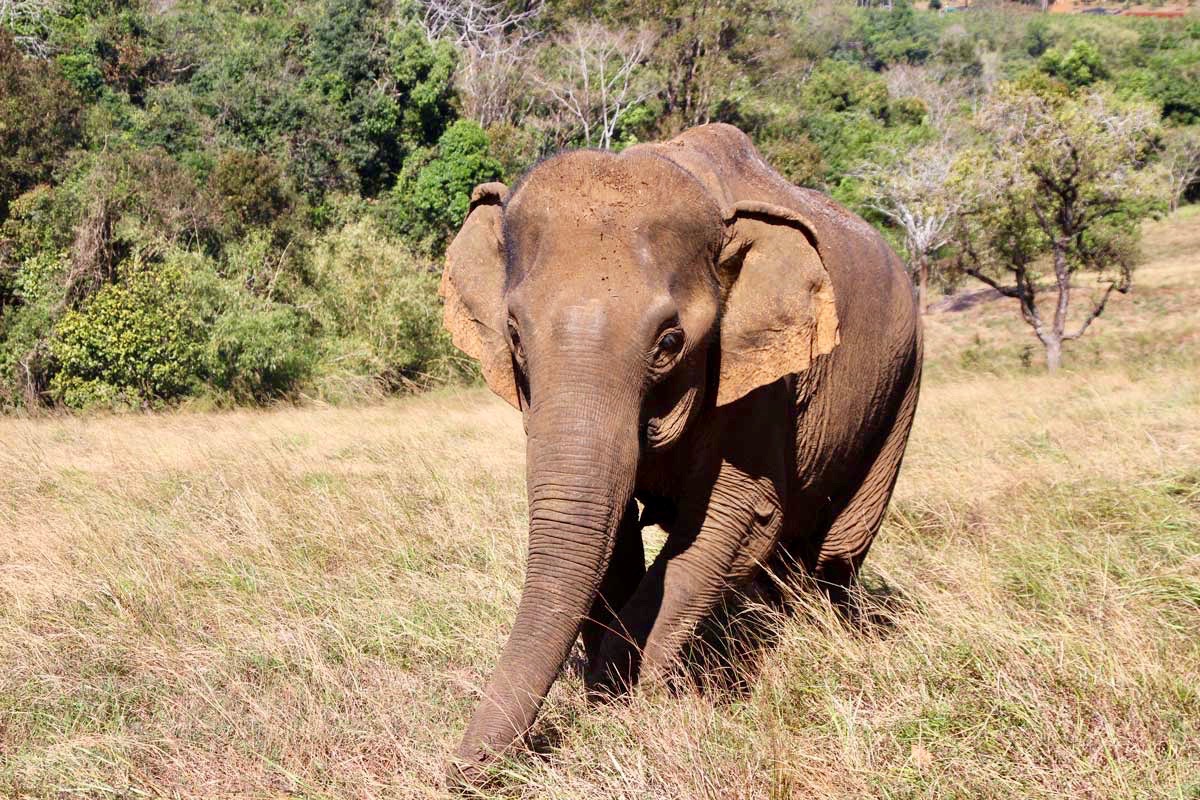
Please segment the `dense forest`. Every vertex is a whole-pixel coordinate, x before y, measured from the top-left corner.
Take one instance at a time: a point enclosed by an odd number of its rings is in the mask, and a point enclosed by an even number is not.
[[[825,190],[881,227],[932,292],[974,278],[1016,292],[1027,320],[1038,275],[1013,269],[1049,253],[1067,269],[1120,267],[1108,290],[1128,288],[1139,219],[1195,197],[1200,156],[1200,21],[1052,15],[1014,4],[973,4],[969,11],[917,10],[902,0],[875,9],[837,0],[671,0],[667,2],[416,0],[217,1],[8,0],[0,3],[0,408],[150,407],[181,402],[221,405],[310,397],[334,401],[470,378],[472,370],[442,335],[436,290],[440,255],[466,210],[470,189],[481,181],[511,179],[542,156],[566,146],[621,148],[707,122],[730,121],[749,133],[772,164],[795,183]],[[1038,232],[1025,205],[1047,186],[1059,187],[1095,224]],[[1061,140],[1074,162],[1064,175],[1047,148]],[[1033,163],[1032,184],[1015,173]],[[1015,275],[1015,290],[996,276]]]

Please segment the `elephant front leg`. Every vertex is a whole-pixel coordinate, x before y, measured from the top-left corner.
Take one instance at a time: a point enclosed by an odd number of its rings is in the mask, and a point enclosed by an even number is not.
[[[692,508],[681,507],[680,521],[633,596],[622,609],[615,629],[604,636],[599,658],[588,675],[589,687],[606,693],[640,681],[662,682],[677,665],[682,645],[728,590],[743,584],[771,550],[780,535],[782,516],[778,489],[772,480],[748,475],[727,462],[721,468],[710,494]]]
[[[594,669],[599,659],[601,643],[607,633],[621,631],[616,616],[634,593],[646,573],[644,549],[636,502],[630,500],[622,518],[610,562],[588,617],[584,621],[581,632],[589,674]]]

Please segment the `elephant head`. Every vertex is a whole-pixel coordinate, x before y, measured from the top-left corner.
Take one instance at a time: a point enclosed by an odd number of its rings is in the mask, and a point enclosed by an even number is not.
[[[670,449],[698,418],[788,374],[802,371],[838,341],[833,289],[809,225],[794,211],[751,201],[725,206],[690,170],[645,148],[618,155],[593,151],[565,153],[534,168],[511,192],[496,182],[476,187],[466,220],[449,249],[441,286],[447,327],[459,349],[478,359],[489,388],[523,413],[527,435],[529,538],[526,579],[513,630],[455,758],[467,771],[511,745],[526,732],[573,645],[607,567],[621,515],[633,495],[639,463],[649,451]]]

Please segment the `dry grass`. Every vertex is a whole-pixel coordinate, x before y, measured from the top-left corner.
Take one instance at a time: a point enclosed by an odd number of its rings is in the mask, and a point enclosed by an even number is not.
[[[1085,347],[1067,355],[1074,372],[1050,379],[1019,360],[1027,331],[999,302],[929,320],[931,372],[896,501],[870,560],[864,602],[885,622],[852,630],[812,601],[785,625],[749,695],[638,696],[630,703],[589,709],[574,676],[559,681],[537,730],[544,750],[506,763],[503,796],[563,798],[1018,797],[1200,797],[1200,320],[1200,235],[1194,214],[1151,230],[1152,263],[1142,272],[1143,289],[1115,303]],[[0,797],[438,797],[441,765],[500,646],[519,591],[524,521],[521,431],[516,415],[478,390],[355,408],[0,422]]]

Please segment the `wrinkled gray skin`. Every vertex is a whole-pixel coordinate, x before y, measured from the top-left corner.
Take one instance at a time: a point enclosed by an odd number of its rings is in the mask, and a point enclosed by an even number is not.
[[[460,349],[479,359],[490,388],[522,411],[527,433],[529,540],[526,580],[510,638],[451,764],[453,782],[479,782],[487,764],[526,734],[577,638],[582,633],[592,687],[600,690],[665,679],[678,662],[682,644],[727,592],[748,586],[765,567],[786,576],[796,564],[838,593],[851,583],[879,527],[896,478],[914,414],[921,366],[920,323],[901,263],[871,227],[821,194],[791,186],[766,165],[740,130],[721,124],[694,128],[665,144],[636,146],[618,155],[592,151],[569,152],[537,165],[511,192],[498,183],[478,187],[467,219],[449,251],[442,287],[448,327]],[[644,565],[641,526],[660,523],[669,540],[648,570]],[[635,498],[646,508],[640,521]]]

